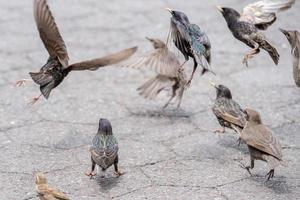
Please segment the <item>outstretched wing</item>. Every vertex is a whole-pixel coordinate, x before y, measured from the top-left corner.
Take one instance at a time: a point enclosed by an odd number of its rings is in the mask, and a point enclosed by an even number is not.
[[[156,49],[149,53],[144,55],[137,58],[134,58],[124,65],[125,67],[140,68],[145,67],[149,68],[159,74],[171,77],[177,77],[177,75],[180,65],[179,61],[173,52],[169,51],[168,48],[158,48],[160,49]]]
[[[124,60],[129,58],[131,56],[137,51],[137,47],[132,47],[134,48],[125,49],[116,53],[100,58],[89,60],[73,64],[69,66],[69,70],[96,70],[101,67],[118,63]]]
[[[38,194],[43,195],[45,198],[51,200],[49,199],[54,199],[69,200],[69,198],[62,192],[46,184],[40,184],[42,185],[37,185],[37,190]]]
[[[295,0],[263,0],[250,4],[244,8],[240,20],[249,22],[254,24],[260,29],[264,30],[266,29],[272,24],[276,21],[276,14],[277,12],[286,10],[292,7],[292,6],[295,2]]]
[[[43,41],[44,45],[48,52],[50,56],[50,57],[54,58],[57,57],[65,69],[68,65],[68,61],[69,59],[66,46],[55,22],[54,18],[50,10],[46,0],[35,0],[34,3],[34,16],[41,40]]]
[[[282,158],[281,145],[280,145],[278,140],[277,139],[265,125],[261,124],[257,125],[246,125],[243,131],[242,130],[241,138],[249,145],[261,151],[271,155],[281,160]]]

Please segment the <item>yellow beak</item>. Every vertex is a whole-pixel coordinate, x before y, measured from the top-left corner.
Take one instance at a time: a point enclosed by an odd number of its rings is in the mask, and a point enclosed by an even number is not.
[[[171,13],[172,13],[173,10],[169,8],[164,8]]]
[[[216,6],[219,11],[222,12],[224,11],[222,7],[220,6]]]

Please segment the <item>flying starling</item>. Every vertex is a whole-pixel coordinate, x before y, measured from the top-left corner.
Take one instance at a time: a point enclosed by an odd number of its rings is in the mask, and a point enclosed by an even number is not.
[[[123,173],[118,170],[118,151],[119,149],[117,140],[113,135],[111,123],[106,119],[101,119],[100,118],[98,131],[92,141],[92,145],[90,148],[91,158],[92,164],[91,171],[87,173],[86,174],[86,175],[91,177],[91,178],[96,175],[95,168],[96,164],[104,171],[112,165],[114,165],[115,173],[117,176],[121,176]]]
[[[146,38],[152,43],[154,49],[148,53],[137,58],[133,58],[133,62],[129,60],[129,64],[124,65],[128,67],[139,68],[146,67],[154,71],[158,74],[146,82],[138,88],[139,94],[145,98],[150,99],[155,99],[161,91],[168,87],[172,87],[172,94],[169,100],[164,106],[165,109],[168,105],[176,95],[178,101],[177,108],[179,108],[181,103],[182,98],[185,88],[187,82],[187,78],[184,70],[180,68],[180,64],[177,58],[173,52],[171,52],[163,41],[159,39]]]
[[[288,31],[281,29],[280,29],[283,34],[285,35],[289,42],[291,46],[291,52],[293,59],[293,72],[294,80],[297,86],[300,87],[300,59],[299,61],[300,55],[300,45],[299,38],[300,36],[298,31]]]
[[[246,142],[250,153],[250,159],[251,163],[250,166],[246,166],[242,165],[242,167],[248,171],[251,175],[250,169],[254,169],[254,160],[261,160],[267,162],[270,170],[267,175],[268,176],[267,181],[274,176],[274,170],[278,165],[283,164],[282,157],[281,146],[279,142],[269,129],[262,123],[259,113],[257,111],[250,109],[245,109],[245,113],[247,114],[247,122],[240,136],[242,140]]]
[[[48,185],[47,180],[45,176],[42,172],[38,172],[36,175],[36,190],[38,194],[39,198],[39,199],[44,200],[69,200],[69,199],[64,193],[60,191],[55,188]]]
[[[214,132],[223,133],[225,132],[225,127],[235,130],[239,135],[246,123],[246,115],[243,110],[238,103],[233,100],[232,97],[231,91],[226,86],[222,85],[217,85],[211,82],[211,84],[215,87],[216,91],[216,99],[212,109],[213,112],[217,118],[218,121],[222,128],[220,129],[215,130]]]
[[[190,23],[188,18],[185,13],[179,11],[175,11],[168,8],[165,8],[170,12],[172,16],[170,22],[171,37],[175,45],[184,56],[186,61],[181,65],[181,67],[188,61],[190,57],[192,58],[194,63],[193,70],[191,77],[187,84],[190,84],[199,63],[203,67],[202,74],[208,71],[214,73],[210,70],[211,56],[211,46],[210,41],[206,33],[202,31],[198,25]]]
[[[235,38],[241,41],[253,49],[246,53],[242,62],[248,66],[248,60],[252,58],[254,55],[259,53],[261,48],[268,52],[271,57],[276,65],[278,65],[279,59],[279,55],[277,51],[268,41],[266,37],[260,30],[265,30],[272,24],[276,21],[276,13],[287,9],[291,7],[295,2],[295,0],[263,0],[250,4],[244,8],[242,15],[232,8],[222,7],[217,7],[220,11],[225,19],[230,30]]]
[[[137,49],[136,47],[124,50],[114,54],[109,55],[104,57],[73,64],[71,65],[67,64],[69,59],[66,46],[56,24],[53,16],[50,10],[46,0],[34,0],[34,16],[41,39],[43,43],[49,54],[49,57],[45,65],[41,68],[39,72],[31,72],[29,73],[34,82],[40,86],[41,95],[33,98],[32,104],[36,102],[42,95],[48,100],[51,90],[58,86],[68,74],[70,71],[77,70],[95,70],[101,67],[117,63],[126,59],[130,57]],[[17,82],[17,85],[22,85],[25,79]]]

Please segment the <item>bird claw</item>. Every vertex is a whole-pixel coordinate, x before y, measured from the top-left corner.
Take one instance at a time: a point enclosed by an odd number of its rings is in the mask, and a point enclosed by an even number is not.
[[[272,179],[274,176],[274,170],[271,170],[265,175],[268,176],[267,181],[269,181],[271,177]]]
[[[248,58],[245,56],[243,60],[243,64],[247,67],[248,67]]]
[[[239,137],[236,142],[238,142],[238,147],[240,147],[241,141],[242,141],[240,137]]]
[[[118,171],[113,173],[116,173],[114,174],[118,176],[116,177],[119,177],[125,174],[124,172]]]
[[[247,170],[250,175],[252,175],[250,171],[250,167],[248,166],[247,166],[241,162],[239,160],[239,166],[242,168]]]
[[[220,128],[213,131],[215,133],[225,133],[225,129],[224,128]]]
[[[30,81],[29,80],[23,79],[16,81],[15,85],[18,87],[24,86],[26,82]]]
[[[187,82],[185,86],[185,89],[189,88],[191,84],[192,79],[191,81],[191,79],[188,81]]]
[[[32,101],[29,102],[28,105],[32,106],[38,101],[40,97],[34,97],[33,96]]]
[[[94,175],[95,177],[97,173],[95,172],[91,172],[93,171],[89,172],[86,172],[85,175],[90,177],[90,179],[93,179]]]

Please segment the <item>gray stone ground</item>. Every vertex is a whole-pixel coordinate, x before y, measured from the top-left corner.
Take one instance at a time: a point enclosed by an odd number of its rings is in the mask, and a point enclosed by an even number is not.
[[[300,98],[299,90],[293,83],[290,49],[284,36],[278,31],[279,27],[299,30],[299,1],[293,9],[279,15],[279,20],[265,33],[281,53],[280,65],[276,68],[265,51],[251,60],[249,69],[241,65],[242,55],[249,49],[238,41],[234,40],[223,19],[214,6],[219,3],[240,9],[251,1],[228,0],[220,1],[172,0],[174,1],[156,0],[151,1],[129,0],[118,1],[80,0],[48,1],[68,48],[71,62],[100,56],[130,46],[137,45],[144,51],[151,49],[144,36],[166,38],[170,16],[163,8],[167,6],[185,11],[193,22],[198,24],[206,31],[212,41],[213,66],[218,76],[207,75],[202,78],[198,72],[190,88],[185,94],[181,108],[178,112],[173,104],[165,110],[160,110],[168,97],[168,92],[160,96],[158,101],[148,101],[139,96],[136,89],[144,80],[154,74],[149,71],[108,67],[95,72],[74,72],[53,92],[49,101],[42,100],[32,107],[26,105],[32,96],[39,94],[39,88],[33,83],[19,89],[14,86],[15,79],[28,78],[28,71],[36,71],[46,62],[47,54],[38,36],[33,17],[31,0],[0,0],[0,28],[1,32],[0,49],[1,66],[0,71],[0,163],[0,200],[36,199],[34,186],[34,171],[45,171],[50,183],[64,191],[73,199],[213,199],[217,200],[238,199],[297,199],[300,195],[300,171],[299,120]],[[258,161],[251,177],[245,170],[239,167],[239,162],[249,163],[248,150],[244,144],[239,149],[236,142],[237,136],[231,131],[219,137],[211,132],[218,124],[210,109],[215,97],[215,90],[207,84],[208,79],[226,85],[232,90],[234,97],[242,106],[255,108],[260,111],[264,122],[271,128],[282,143],[284,158],[288,162],[288,167],[279,167],[275,172],[275,179],[265,183],[267,168],[265,163]],[[113,174],[113,169],[109,169],[104,176],[91,180],[83,174],[90,169],[89,143],[97,130],[98,121],[101,116],[112,121],[114,132],[119,141],[120,149],[120,168],[127,173],[118,179]],[[191,62],[186,67],[191,69]]]

